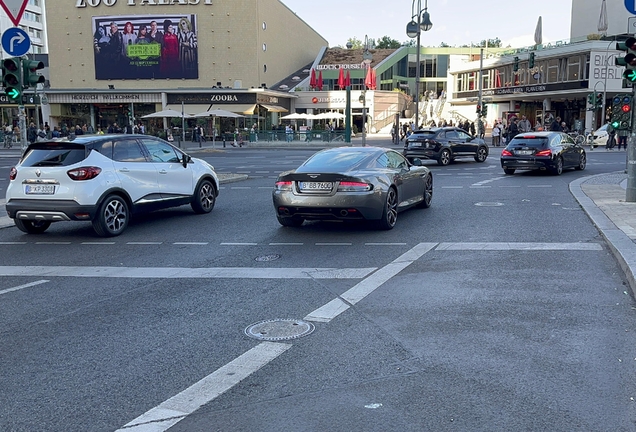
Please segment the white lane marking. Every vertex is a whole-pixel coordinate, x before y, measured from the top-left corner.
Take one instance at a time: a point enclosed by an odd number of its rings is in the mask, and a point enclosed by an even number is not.
[[[305,243],[277,243],[273,242],[268,244],[271,246],[301,246]]]
[[[239,267],[209,268],[189,268],[175,267],[171,268],[133,267],[104,267],[46,266],[0,266],[0,276],[82,277],[112,278],[189,279],[219,278],[236,279],[361,279],[377,269],[376,267],[362,268],[253,268]]]
[[[18,286],[11,288],[0,290],[0,295],[2,295],[11,292],[17,291],[26,288],[38,285],[49,282],[48,280],[40,280],[38,281],[37,281]]]
[[[178,394],[165,401],[128,423],[116,432],[160,432],[165,431],[198,409],[216,398],[278,357],[293,346],[289,344],[263,342],[212,373]]]
[[[554,251],[560,251],[564,250],[573,251],[595,251],[602,250],[602,245],[595,243],[543,243],[539,242],[533,243],[514,242],[474,243],[460,243],[441,243],[437,246],[436,251],[455,251],[464,250],[468,251],[489,250],[503,250]]]
[[[114,245],[117,243],[115,242],[101,242],[97,241],[99,242],[83,242],[80,244],[85,245]]]
[[[472,189],[485,188],[491,188],[491,186],[483,186],[479,185],[475,186],[476,185],[472,185],[468,187]]]
[[[527,185],[528,188],[552,188],[552,185]]]
[[[321,243],[319,242],[314,244],[317,246],[350,246],[353,244],[351,243],[336,243],[338,242],[330,243]]]
[[[519,188],[522,186],[508,185],[503,185],[498,187],[502,188]]]
[[[394,261],[383,267],[367,277],[337,298],[308,314],[304,319],[309,321],[324,322],[329,322],[333,319],[364,298],[426,253],[439,244],[435,243],[420,243],[394,260]]]
[[[267,171],[255,171],[255,173],[264,174],[268,174],[271,172]]]
[[[0,245],[22,245],[27,244],[27,242],[0,242]]]
[[[408,244],[404,243],[365,243],[365,246],[405,246]]]
[[[255,243],[247,243],[229,242],[223,242],[219,244],[222,246],[256,246],[259,244]]]
[[[130,245],[160,245],[163,243],[161,242],[128,242],[125,244]]]
[[[497,177],[484,180],[481,181],[473,184],[471,187],[482,186],[502,179],[506,177]]]
[[[442,186],[442,189],[463,189],[463,186]]]
[[[233,190],[244,190],[253,189],[250,187],[246,187],[240,186],[242,187],[236,186],[230,188]]]
[[[210,243],[208,242],[175,242],[172,244],[177,245],[207,245]]]
[[[72,243],[70,242],[53,242],[55,241],[50,242],[46,242],[42,241],[43,242],[37,242],[34,244],[39,245],[68,245]]]

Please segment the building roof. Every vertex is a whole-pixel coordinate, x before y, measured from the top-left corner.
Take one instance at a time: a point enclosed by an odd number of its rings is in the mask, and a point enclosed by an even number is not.
[[[355,64],[362,63],[363,59],[364,49],[361,48],[357,49],[348,49],[336,47],[327,49],[319,64],[327,64],[331,65],[336,64]],[[398,50],[396,49],[370,49],[369,51],[372,55],[371,67],[373,67]]]

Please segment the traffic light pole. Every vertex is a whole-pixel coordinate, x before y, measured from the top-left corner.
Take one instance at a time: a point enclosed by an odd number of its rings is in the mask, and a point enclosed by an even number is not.
[[[18,107],[19,122],[20,138],[20,143],[21,151],[24,152],[28,145],[27,138],[26,115],[26,111],[22,100],[22,88]],[[23,67],[22,62],[19,62],[19,72],[20,76],[23,76]]]
[[[636,96],[636,86],[632,86],[632,110],[631,108],[632,121],[631,131],[627,149],[627,175],[628,173],[626,191],[626,202],[636,202],[636,112],[633,101]]]

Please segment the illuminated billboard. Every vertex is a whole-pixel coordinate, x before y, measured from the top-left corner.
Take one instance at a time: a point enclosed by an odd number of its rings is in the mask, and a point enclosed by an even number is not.
[[[95,76],[96,80],[133,79],[198,79],[198,49],[196,25],[196,14],[190,15],[149,15],[117,16],[94,16],[93,21]]]

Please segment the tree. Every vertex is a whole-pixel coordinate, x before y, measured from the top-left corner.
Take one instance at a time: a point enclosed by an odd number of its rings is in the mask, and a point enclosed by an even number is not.
[[[450,45],[444,42],[441,42],[439,46],[439,47],[443,48],[448,47],[450,47]]]
[[[495,38],[495,39],[482,40],[478,45],[478,47],[493,47],[500,48],[502,44],[500,39],[499,38]]]
[[[381,49],[395,49],[400,48],[402,44],[398,41],[389,37],[390,36],[382,36],[384,37],[380,38],[376,46],[376,48]]]
[[[354,49],[361,49],[363,46],[363,42],[357,38],[355,37],[353,37],[348,39],[347,44],[351,43],[351,48]]]

